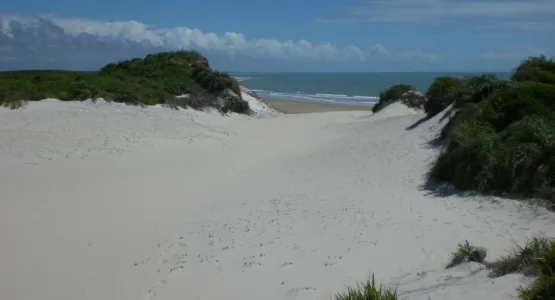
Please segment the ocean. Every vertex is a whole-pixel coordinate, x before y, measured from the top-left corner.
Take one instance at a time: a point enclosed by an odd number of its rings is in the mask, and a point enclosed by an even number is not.
[[[446,76],[462,77],[483,74],[481,73],[398,73],[389,72],[385,73],[229,73],[242,84],[264,98],[302,101],[360,105],[372,105],[377,102],[379,93],[393,85],[402,83],[413,85],[418,91],[425,92],[436,77]],[[496,75],[500,78],[508,78],[510,73],[489,73]]]

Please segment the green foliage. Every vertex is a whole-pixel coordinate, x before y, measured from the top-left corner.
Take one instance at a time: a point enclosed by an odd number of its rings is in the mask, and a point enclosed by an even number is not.
[[[447,267],[451,267],[465,261],[474,261],[484,264],[490,272],[489,277],[498,277],[513,273],[521,273],[527,276],[535,277],[534,283],[527,288],[519,288],[519,295],[522,300],[536,300],[555,299],[555,241],[542,237],[536,237],[523,247],[518,246],[507,255],[495,261],[491,262],[485,261],[486,255],[486,249],[470,245],[467,240],[465,244],[459,244],[457,251],[452,254],[451,261]]]
[[[380,93],[379,98],[379,102],[374,105],[372,111],[376,112],[383,108],[387,104],[393,101],[399,100],[403,94],[409,91],[416,90],[413,86],[405,84],[398,84],[400,85],[395,85]]]
[[[551,270],[550,273],[545,274],[541,273],[531,287],[527,288],[519,288],[519,297],[524,300],[538,300],[555,299],[555,276]]]
[[[444,150],[437,159],[429,174],[431,179],[449,182],[459,188],[476,190],[481,192],[522,197],[539,197],[555,201],[555,85],[525,80],[521,82],[513,79],[538,78],[537,74],[551,70],[552,62],[542,58],[525,60],[517,69],[511,82],[500,80],[489,74],[465,79],[455,93],[451,93],[454,97],[456,112],[442,131]]]
[[[509,88],[496,93],[489,98],[485,107],[477,119],[485,121],[493,125],[496,131],[501,131],[513,122],[521,120],[524,116],[533,115],[547,117],[555,110],[555,85],[551,85],[534,82],[527,82],[520,84],[515,84]]]
[[[427,91],[426,96],[428,100],[425,105],[424,109],[428,116],[433,116],[441,112],[448,106],[455,101],[455,97],[462,87],[464,82],[460,79],[453,77],[446,76],[436,78]]]
[[[538,273],[538,277],[534,283],[528,289],[520,289],[519,294],[523,300],[555,299],[555,241],[549,241],[546,246],[541,248],[542,251],[535,254],[535,269]]]
[[[220,109],[223,113],[234,112],[244,114],[249,114],[250,108],[249,110],[249,106],[247,102],[239,98],[234,95],[229,95],[229,94],[222,97],[225,101],[225,103]]]
[[[535,300],[554,299],[555,295],[555,241],[544,238],[535,238],[523,247],[519,246],[508,255],[487,265],[491,270],[490,277],[496,277],[506,275],[506,274],[518,272],[528,276],[532,276],[536,277],[535,281],[527,288],[519,288],[519,297],[524,300]]]
[[[514,71],[511,77],[512,80],[520,82],[529,81],[544,83],[549,84],[555,84],[555,62],[553,59],[549,59],[542,55],[538,57],[531,57],[521,63]]]
[[[455,103],[453,109],[455,112],[443,129],[440,138],[445,139],[454,127],[465,122],[472,120],[482,111],[485,105],[484,100],[497,92],[508,89],[510,86],[510,82],[503,80],[499,80],[496,76],[485,74],[483,75],[470,77],[462,80],[460,89],[453,95]]]
[[[473,262],[484,263],[487,254],[487,250],[482,247],[477,247],[472,245],[467,241],[465,241],[465,244],[459,244],[457,250],[451,254],[451,259],[446,268],[450,268],[460,264],[464,262]]]
[[[336,295],[335,298],[337,300],[394,300],[398,299],[396,293],[397,291],[384,289],[380,285],[379,289],[376,285],[374,275],[366,282],[361,284],[357,284],[356,288],[349,287],[346,293]]]
[[[92,99],[101,97],[113,101],[149,105],[158,104],[181,103],[196,108],[215,105],[213,99],[218,97],[228,89],[234,92],[237,96],[231,103],[224,102],[221,109],[244,113],[249,113],[248,103],[242,100],[239,84],[229,75],[211,70],[206,59],[196,51],[177,51],[160,53],[147,55],[144,59],[137,58],[107,65],[98,72],[44,71],[32,71],[4,72],[0,73],[0,104],[11,106],[22,99],[34,101],[49,98],[57,98],[61,100],[79,100]],[[188,94],[192,96],[187,103],[174,101],[174,96]]]
[[[459,188],[472,189],[487,193],[541,196],[548,199],[552,196],[544,192],[551,190],[555,183],[555,123],[552,118],[540,118],[527,116],[520,121],[512,124],[505,130],[497,133],[491,126],[486,123],[474,121],[459,125],[453,131],[448,139],[445,150],[439,157],[431,171],[432,178],[450,182]]]
[[[519,272],[531,276],[535,276],[550,270],[545,269],[544,261],[546,257],[551,259],[553,264],[553,258],[555,258],[555,248],[551,249],[555,244],[551,241],[545,238],[534,237],[535,238],[524,246],[525,247],[518,246],[507,255],[499,259],[488,264],[491,277],[499,277],[507,274]]]
[[[491,178],[491,171],[488,167],[493,163],[491,155],[499,146],[501,140],[498,134],[489,126],[483,123],[473,121],[459,125],[455,128],[447,142],[446,149],[438,158],[431,171],[431,176],[436,179],[450,182],[460,188],[475,189],[482,190],[487,189],[489,181]]]

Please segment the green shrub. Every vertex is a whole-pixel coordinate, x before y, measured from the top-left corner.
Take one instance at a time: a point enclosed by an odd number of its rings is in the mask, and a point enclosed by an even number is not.
[[[555,109],[555,85],[551,85],[533,82],[527,82],[513,85],[509,88],[496,93],[490,97],[481,114],[477,116],[477,120],[482,120],[493,125],[496,131],[501,131],[507,127],[510,123],[520,121],[524,116],[531,115],[541,116],[545,117],[550,115]]]
[[[234,96],[223,96],[222,98],[224,99],[225,103],[220,109],[223,113],[233,112],[243,114],[249,114],[250,110],[248,102]]]
[[[461,86],[459,90],[452,95],[455,97],[452,116],[442,130],[440,138],[445,139],[454,127],[465,122],[475,119],[478,114],[485,108],[485,100],[497,92],[505,90],[510,87],[510,82],[503,80],[499,80],[496,76],[485,74],[480,76],[475,76],[467,78],[461,81]]]
[[[555,183],[555,144],[555,122],[550,119],[527,117],[522,120],[509,126],[505,131],[498,133],[486,123],[473,121],[457,126],[449,136],[446,147],[437,160],[431,171],[432,178],[449,182],[460,188],[477,190],[482,192],[498,194],[529,195],[538,195],[551,189]],[[550,195],[541,195],[549,199]]]
[[[501,141],[500,137],[488,124],[472,121],[458,126],[454,129],[449,138],[444,152],[438,158],[430,173],[432,178],[453,183],[458,188],[475,189],[482,191],[488,190],[489,182],[493,175],[490,166],[495,163],[495,157],[491,155],[498,149]]]
[[[461,80],[459,87],[455,88],[455,79],[436,80],[429,90],[429,100],[426,105],[428,113],[434,112],[454,100],[455,112],[441,132],[444,148],[429,173],[430,179],[446,181],[460,188],[507,196],[528,197],[539,197],[555,201],[555,85],[546,83],[547,72],[555,72],[553,61],[542,57],[527,59],[517,68],[510,81],[499,80],[495,76],[485,75],[472,77]],[[434,97],[433,94],[442,95],[444,100],[438,108],[430,111]]]
[[[408,91],[401,95],[400,100],[403,104],[410,108],[413,108],[418,110],[422,110],[427,101],[426,96],[418,92],[412,91]]]
[[[226,110],[244,113],[250,112],[247,102],[241,102],[241,94],[240,87],[236,80],[227,74],[214,71],[210,69],[206,58],[194,51],[177,51],[149,54],[143,59],[136,58],[129,60],[108,64],[96,72],[46,71],[28,71],[0,72],[0,104],[15,107],[10,103],[15,103],[23,99],[28,100],[39,100],[47,98],[57,98],[61,100],[82,100],[102,97],[108,100],[133,104],[150,105],[162,103],[174,104],[180,102],[173,101],[175,96],[186,94],[193,95],[184,107],[200,108],[214,105],[214,99],[228,89],[236,93],[239,99],[229,103]]]
[[[537,265],[535,269],[539,271],[538,277],[534,283],[528,289],[520,289],[519,295],[524,300],[555,299],[555,241],[549,241],[547,247],[540,253],[536,254],[536,263]]]
[[[553,59],[549,59],[542,55],[538,57],[531,57],[524,61],[514,70],[510,80],[522,82],[526,81],[530,81],[549,84],[555,84],[555,62]]]
[[[460,90],[463,85],[462,80],[454,77],[447,77],[440,77],[436,78],[429,88],[426,93],[427,101],[424,107],[425,111],[428,116],[433,116],[444,110],[447,107],[455,101],[457,92]]]
[[[543,261],[542,261],[546,255],[553,256],[555,252],[549,253],[555,249],[550,249],[554,243],[545,238],[535,237],[535,238],[524,246],[525,247],[518,246],[507,255],[495,261],[488,263],[491,277],[498,277],[517,272],[531,276],[535,276],[546,270],[542,269]]]
[[[387,104],[393,101],[399,100],[403,94],[407,93],[405,92],[416,90],[413,86],[406,84],[398,84],[400,85],[395,85],[380,93],[379,97],[379,101],[373,107],[373,112],[377,112]]]

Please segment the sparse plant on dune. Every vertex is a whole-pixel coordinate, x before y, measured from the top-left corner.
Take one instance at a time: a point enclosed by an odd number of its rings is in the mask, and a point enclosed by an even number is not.
[[[490,277],[498,277],[513,273],[521,273],[527,276],[535,277],[534,282],[527,288],[522,287],[518,288],[520,298],[524,300],[536,300],[555,299],[555,241],[544,237],[535,237],[524,246],[518,246],[507,255],[499,259],[492,262],[486,262],[486,249],[474,246],[467,241],[463,244],[459,244],[458,248],[451,256],[451,260],[447,266],[448,268],[466,261],[474,261],[484,264],[490,272]]]
[[[451,268],[464,262],[473,262],[484,263],[487,254],[487,250],[485,248],[472,245],[467,241],[463,244],[459,244],[457,250],[451,254],[451,259],[446,268]]]
[[[335,296],[335,300],[394,300],[398,299],[397,295],[395,290],[385,289],[376,285],[375,281],[374,274],[372,274],[371,278],[365,282],[357,284],[356,288],[348,287],[346,292]]]

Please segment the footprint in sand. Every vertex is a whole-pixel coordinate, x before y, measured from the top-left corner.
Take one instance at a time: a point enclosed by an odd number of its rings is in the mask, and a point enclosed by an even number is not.
[[[287,268],[292,266],[294,264],[291,262],[286,262],[282,264],[281,267],[283,268]]]
[[[152,288],[145,294],[145,298],[150,298],[148,299],[155,297],[156,295],[155,289],[153,288]]]
[[[328,256],[328,258],[326,262],[324,264],[325,267],[333,266],[337,264],[342,258],[342,256]]]
[[[262,266],[262,263],[254,261],[247,261],[249,262],[245,261],[243,266],[246,267],[244,268],[251,267]]]
[[[315,292],[316,290],[315,288],[309,287],[296,287],[298,288],[293,288],[289,290],[287,292],[290,297],[295,297],[304,292]]]

